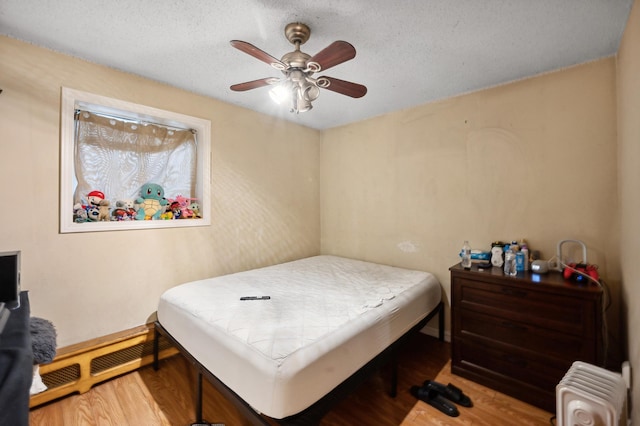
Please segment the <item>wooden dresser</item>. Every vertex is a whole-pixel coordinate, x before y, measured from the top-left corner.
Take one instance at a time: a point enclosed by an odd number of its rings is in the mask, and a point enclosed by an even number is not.
[[[471,270],[464,270],[459,264],[450,268],[451,277],[452,333],[452,373],[469,379],[551,412],[556,412],[555,388],[575,359],[598,365],[603,361],[602,329],[602,290],[596,285],[577,284],[564,280],[561,273],[553,271],[543,275],[526,272],[514,277],[506,276],[499,267],[482,271],[473,266]]]

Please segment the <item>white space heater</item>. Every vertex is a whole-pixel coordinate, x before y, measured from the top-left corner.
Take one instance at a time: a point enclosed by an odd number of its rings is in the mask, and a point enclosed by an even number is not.
[[[556,388],[556,404],[557,426],[627,426],[627,388],[626,383],[622,375],[610,371],[581,361],[574,362]]]

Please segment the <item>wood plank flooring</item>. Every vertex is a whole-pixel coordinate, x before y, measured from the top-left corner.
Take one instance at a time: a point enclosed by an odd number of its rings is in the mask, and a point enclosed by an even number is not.
[[[451,374],[449,361],[437,376],[436,381],[444,384],[451,383],[463,390],[471,399],[474,407],[468,408],[457,406],[461,416],[454,418],[450,417],[436,410],[426,403],[421,401],[416,403],[409,414],[400,425],[405,426],[448,425],[484,425],[488,426],[501,425],[536,426],[555,425],[555,421],[551,422],[552,413],[547,412],[458,376]]]
[[[486,426],[516,425],[549,426],[551,414],[450,373],[450,345],[423,334],[418,334],[407,343],[400,357],[398,395],[392,399],[388,394],[390,372],[383,368],[323,418],[321,426],[358,426],[362,425],[399,426],[463,425]],[[195,373],[191,365],[180,355],[161,361],[160,370],[156,372],[150,366],[105,382],[80,395],[71,395],[30,411],[30,426],[116,426],[186,426],[194,422]],[[452,383],[461,388],[473,400],[474,408],[459,407],[460,417],[449,417],[427,404],[414,398],[408,390],[413,385],[420,385],[426,379],[434,379],[444,384]],[[204,388],[203,415],[207,421],[224,423],[228,426],[250,425],[205,379]]]

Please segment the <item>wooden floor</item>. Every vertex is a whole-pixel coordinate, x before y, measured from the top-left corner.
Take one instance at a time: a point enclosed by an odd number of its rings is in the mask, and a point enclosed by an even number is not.
[[[551,414],[461,378],[450,374],[450,345],[419,333],[408,343],[400,358],[398,394],[395,399],[388,396],[389,372],[383,369],[337,406],[322,421],[321,426],[343,426],[378,425],[383,426],[484,425],[488,426],[517,425],[546,426],[550,424]],[[73,395],[31,410],[30,426],[83,426],[88,425],[186,426],[194,422],[195,372],[181,354],[161,361],[160,370],[156,372],[150,367],[116,378],[96,386],[82,395]],[[459,407],[460,417],[453,418],[414,398],[408,390],[413,385],[420,385],[426,379],[434,379],[444,384],[453,383],[469,395],[475,406],[471,408]],[[242,426],[250,424],[205,381],[203,411],[206,421],[223,423],[227,426]]]

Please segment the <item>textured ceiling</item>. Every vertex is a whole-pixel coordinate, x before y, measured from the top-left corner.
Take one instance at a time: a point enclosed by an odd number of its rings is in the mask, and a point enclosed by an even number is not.
[[[318,129],[325,129],[410,107],[616,54],[633,0],[326,0],[321,2],[316,0],[165,0],[143,1],[117,0],[1,0],[0,5],[0,34],[172,85],[190,91]],[[311,111],[296,115],[270,101],[267,86],[245,92],[233,92],[228,88],[232,84],[279,75],[278,71],[231,46],[228,41],[238,39],[251,43],[277,58],[294,49],[284,36],[284,26],[290,22],[304,22],[311,28],[311,38],[301,49],[312,56],[335,40],[348,40],[357,50],[356,58],[327,70],[326,75],[363,84],[369,89],[365,97],[356,100],[324,89]]]

